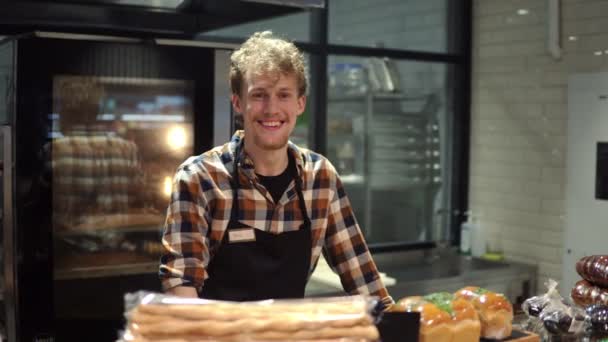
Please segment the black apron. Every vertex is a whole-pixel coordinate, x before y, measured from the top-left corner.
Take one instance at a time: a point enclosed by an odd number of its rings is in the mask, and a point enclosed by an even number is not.
[[[308,216],[302,192],[302,185],[296,167],[289,169],[294,180],[300,208],[304,222],[298,230],[274,234],[240,224],[238,219],[239,207],[238,194],[239,182],[238,163],[239,149],[237,148],[231,185],[233,194],[232,206],[230,220],[220,246],[208,266],[207,271],[209,276],[204,282],[200,297],[209,299],[239,301],[290,298],[304,298],[305,287],[309,274],[312,244],[311,235],[311,223]],[[255,241],[230,241],[231,233],[245,232],[247,236],[255,235]],[[288,158],[293,158],[290,153]]]

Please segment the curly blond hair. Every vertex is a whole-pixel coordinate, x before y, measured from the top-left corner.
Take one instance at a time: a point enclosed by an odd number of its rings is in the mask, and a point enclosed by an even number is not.
[[[249,39],[242,44],[240,48],[231,54],[231,63],[229,77],[232,94],[240,95],[243,87],[243,79],[248,73],[253,76],[258,76],[262,74],[268,74],[285,75],[292,74],[296,76],[299,96],[306,95],[308,86],[306,68],[303,55],[293,43],[273,35],[271,31],[255,32]]]

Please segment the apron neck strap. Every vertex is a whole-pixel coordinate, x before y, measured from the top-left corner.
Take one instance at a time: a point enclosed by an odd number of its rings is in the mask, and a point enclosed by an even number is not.
[[[302,180],[299,174],[298,174],[296,162],[294,158],[295,158],[288,150],[288,157],[290,161],[291,174],[295,182],[295,186],[297,194],[299,201],[298,199],[299,206],[305,223],[309,228],[311,225],[311,221],[308,215],[302,190]]]
[[[300,175],[298,174],[297,167],[294,157],[288,150],[288,168],[290,169],[290,173],[295,182],[295,186],[298,198],[298,202],[305,224],[310,228],[311,221],[308,215],[302,190],[302,181]],[[239,178],[239,172],[238,172],[240,157],[241,146],[240,144],[236,146],[234,162],[231,185],[233,194],[233,203],[231,213],[231,219],[238,220],[239,204],[238,198]]]

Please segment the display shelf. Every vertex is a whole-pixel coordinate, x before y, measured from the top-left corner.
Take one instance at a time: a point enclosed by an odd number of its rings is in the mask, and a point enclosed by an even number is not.
[[[78,279],[85,279],[109,277],[153,273],[158,271],[159,263],[157,262],[149,262],[145,263],[128,264],[109,266],[81,267],[68,270],[59,270],[55,272],[55,280]]]
[[[351,188],[358,210],[357,215],[361,217],[362,226],[368,237],[371,233],[373,225],[386,227],[386,222],[395,222],[392,218],[378,220],[378,207],[375,196],[380,196],[383,191],[400,191],[401,205],[415,207],[416,213],[412,214],[424,221],[416,225],[422,227],[431,227],[433,218],[431,213],[435,194],[441,186],[440,132],[437,116],[440,100],[437,94],[423,94],[409,95],[401,93],[365,93],[357,95],[330,96],[328,100],[328,156],[341,174],[342,182]]]
[[[100,235],[108,233],[129,233],[152,232],[161,232],[163,228],[163,223],[158,225],[146,225],[138,226],[118,227],[98,229],[85,229],[87,228],[76,230],[59,230],[54,232],[56,236],[61,237],[75,236],[90,235]]]
[[[340,95],[330,95],[328,100],[331,102],[352,101],[364,101],[371,97],[376,100],[389,100],[393,101],[396,100],[403,101],[424,100],[430,96],[426,94],[424,95],[413,95],[409,96],[404,94],[398,93],[362,93],[364,94]]]
[[[55,271],[54,275],[55,279],[82,279],[141,274],[158,272],[159,262],[159,257],[147,254],[132,252],[121,251],[113,252],[103,252],[83,254],[74,254],[62,256],[58,256],[55,263]]]
[[[82,216],[81,221],[77,223],[56,223],[54,233],[58,236],[98,235],[109,233],[153,232],[161,231],[166,216],[159,213],[118,213],[114,214]]]

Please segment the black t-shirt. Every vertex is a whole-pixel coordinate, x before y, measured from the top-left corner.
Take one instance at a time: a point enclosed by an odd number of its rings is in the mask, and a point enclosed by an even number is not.
[[[260,182],[270,193],[275,203],[278,203],[283,194],[286,190],[292,180],[292,174],[293,174],[291,170],[295,169],[295,162],[291,156],[288,156],[288,160],[289,160],[287,168],[280,174],[276,176],[264,176],[256,174]]]

